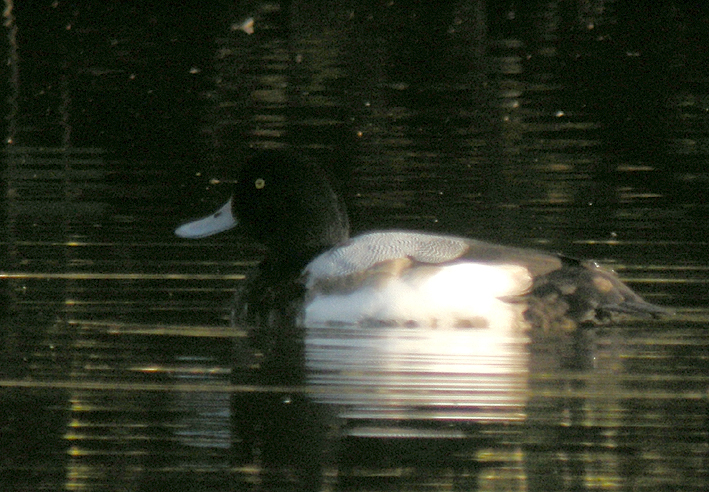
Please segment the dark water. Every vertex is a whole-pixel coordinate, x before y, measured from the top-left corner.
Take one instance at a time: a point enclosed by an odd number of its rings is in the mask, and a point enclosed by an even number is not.
[[[709,480],[709,278],[707,238],[709,234],[709,11],[693,2],[380,2],[226,2],[201,5],[31,1],[4,3],[2,112],[3,154],[0,367],[0,481],[4,490],[301,490],[309,486],[329,490],[704,490]],[[346,197],[355,231],[392,227],[447,232],[597,260],[611,267],[647,300],[676,309],[675,317],[659,320],[625,320],[589,332],[581,354],[593,363],[561,370],[550,365],[532,373],[524,418],[506,423],[429,425],[410,430],[404,421],[392,422],[389,436],[356,427],[309,403],[295,377],[274,375],[271,387],[250,384],[244,327],[230,328],[228,304],[235,287],[262,253],[258,246],[236,233],[190,243],[171,234],[181,220],[208,212],[226,200],[229,169],[254,147],[292,146],[328,162]],[[252,16],[254,34],[231,27]]]

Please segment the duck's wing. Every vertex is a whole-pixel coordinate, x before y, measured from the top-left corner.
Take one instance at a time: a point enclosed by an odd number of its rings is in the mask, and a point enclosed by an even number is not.
[[[320,255],[307,265],[304,272],[306,281],[306,287],[310,288],[321,282],[358,275],[387,264],[397,265],[408,261],[435,265],[452,261],[463,256],[468,249],[465,239],[449,236],[440,236],[402,231],[389,231],[385,232],[373,232],[354,237]]]
[[[374,270],[387,269],[398,270],[408,267],[428,265],[433,267],[459,263],[472,263],[488,265],[501,265],[520,266],[526,268],[532,277],[539,277],[562,267],[562,259],[558,256],[533,250],[503,246],[454,236],[441,235],[403,231],[371,232],[354,237],[342,244],[327,251],[312,261],[304,270],[306,287],[309,288],[320,282],[359,275]]]

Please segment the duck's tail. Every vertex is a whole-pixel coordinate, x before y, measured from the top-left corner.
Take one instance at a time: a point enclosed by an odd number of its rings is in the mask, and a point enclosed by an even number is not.
[[[646,301],[621,281],[616,274],[593,263],[582,263],[585,272],[580,276],[592,287],[595,304],[596,317],[602,319],[612,313],[622,313],[641,316],[649,316],[656,318],[674,314],[673,310],[650,303]]]
[[[613,314],[618,313],[655,318],[674,314],[672,310],[647,302],[621,281],[616,274],[593,263],[564,258],[562,267],[536,279],[530,297],[530,307],[527,317],[533,325],[544,327],[548,326],[563,327],[564,332],[572,330],[581,322],[604,322],[611,318]]]

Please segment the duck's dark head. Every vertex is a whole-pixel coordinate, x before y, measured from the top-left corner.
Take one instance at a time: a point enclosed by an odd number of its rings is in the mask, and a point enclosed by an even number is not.
[[[234,182],[232,197],[224,206],[212,215],[180,226],[175,232],[179,237],[194,238],[205,237],[238,226],[268,248],[270,257],[287,256],[310,257],[347,239],[349,234],[349,225],[345,205],[333,188],[326,174],[319,166],[287,151],[270,150],[259,153],[241,166]]]

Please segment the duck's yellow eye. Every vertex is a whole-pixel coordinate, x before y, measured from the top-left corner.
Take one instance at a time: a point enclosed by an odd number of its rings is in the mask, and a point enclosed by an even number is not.
[[[259,178],[255,180],[255,188],[261,190],[259,189],[263,189],[265,186],[265,180],[261,178]]]

